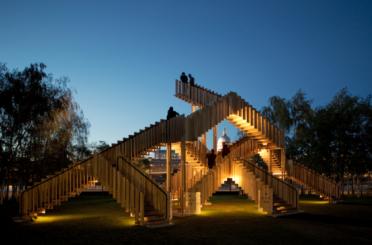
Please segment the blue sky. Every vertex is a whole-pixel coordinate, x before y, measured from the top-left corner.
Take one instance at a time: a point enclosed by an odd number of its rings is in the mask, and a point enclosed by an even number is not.
[[[91,124],[90,141],[104,140],[112,143],[166,116],[167,107],[173,105],[177,111],[188,114],[190,110],[188,105],[174,97],[174,81],[182,71],[193,74],[197,82],[222,94],[234,90],[257,108],[264,106],[270,96],[277,95],[288,98],[301,88],[318,105],[326,104],[339,89],[346,87],[355,95],[365,96],[372,93],[372,1],[325,1],[297,1],[199,0],[177,1],[172,0],[144,1],[32,1],[0,0],[0,62],[5,62],[9,68],[22,68],[34,62],[43,62],[48,66],[47,70],[56,77],[67,76],[71,80],[69,86],[76,91],[75,97]]]

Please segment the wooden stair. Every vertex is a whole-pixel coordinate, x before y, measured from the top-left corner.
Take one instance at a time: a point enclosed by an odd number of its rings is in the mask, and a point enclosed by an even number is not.
[[[273,197],[273,211],[272,216],[276,217],[295,214],[302,212],[297,209],[299,208],[296,208],[287,203],[275,195]]]
[[[168,226],[170,225],[163,214],[155,209],[154,208],[149,202],[145,202],[144,209],[144,225],[149,228],[158,228]]]

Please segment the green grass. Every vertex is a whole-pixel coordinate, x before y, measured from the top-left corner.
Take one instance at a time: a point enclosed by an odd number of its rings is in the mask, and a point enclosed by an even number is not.
[[[14,224],[7,227],[4,234],[8,235],[13,242],[28,244],[163,244],[315,244],[372,244],[372,207],[367,205],[349,205],[339,204],[333,205],[317,200],[301,200],[301,207],[305,212],[298,215],[276,218],[268,217],[257,211],[255,204],[242,197],[232,196],[216,196],[211,200],[213,205],[205,207],[200,215],[174,219],[175,226],[156,229],[135,226],[132,219],[107,195],[84,195],[69,202],[39,218],[36,222],[28,224]]]

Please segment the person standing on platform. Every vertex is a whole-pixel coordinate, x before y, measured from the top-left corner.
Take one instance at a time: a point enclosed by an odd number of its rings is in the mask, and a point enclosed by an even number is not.
[[[190,86],[195,86],[195,81],[194,77],[190,74],[188,74],[188,75]]]
[[[184,83],[188,83],[188,78],[185,73],[186,72],[182,72],[180,78],[180,80]]]

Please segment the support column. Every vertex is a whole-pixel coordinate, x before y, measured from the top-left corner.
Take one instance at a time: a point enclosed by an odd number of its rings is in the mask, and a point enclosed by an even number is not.
[[[206,153],[207,145],[207,136],[205,132],[203,135],[202,133],[202,137],[201,139],[202,145],[205,147],[202,147],[202,152],[201,150],[202,154],[201,157],[202,159],[206,159],[206,157],[207,151]]]
[[[185,215],[186,204],[186,200],[185,195],[187,191],[187,183],[186,179],[187,175],[186,170],[186,148],[185,141],[186,140],[182,139],[181,144],[181,164],[182,168],[181,172],[182,174],[182,178],[181,183],[182,181],[181,196],[181,205],[182,215]]]
[[[166,146],[166,190],[169,194],[171,191],[171,143],[167,143]]]
[[[214,126],[213,129],[213,148],[215,153],[217,154],[217,126]]]
[[[268,148],[267,151],[268,151],[268,155],[269,159],[268,158],[269,164],[268,162],[269,167],[268,165],[269,169],[269,172],[272,173],[272,150]]]
[[[286,160],[285,149],[283,148],[280,149],[280,155],[281,153],[280,157],[281,165],[282,172],[282,176],[283,180],[285,178],[286,168]]]

